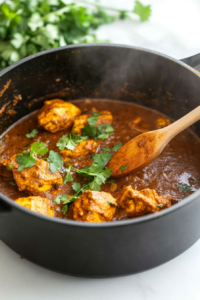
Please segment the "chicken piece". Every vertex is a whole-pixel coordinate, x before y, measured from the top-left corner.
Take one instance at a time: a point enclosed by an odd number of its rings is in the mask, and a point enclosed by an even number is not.
[[[66,129],[72,126],[75,117],[79,116],[81,114],[81,110],[79,108],[72,104],[59,99],[53,99],[55,100],[46,101],[44,102],[44,106],[39,110],[38,117],[38,123],[39,127],[42,127],[48,131],[52,132],[53,133]]]
[[[143,132],[148,132],[150,129],[150,127],[148,123],[147,124],[144,120],[143,121],[141,117],[137,117],[130,122],[130,127],[135,130],[137,130]]]
[[[150,190],[146,189],[141,191],[133,190],[132,186],[128,186],[124,188],[122,192],[123,194],[119,202],[119,206],[123,209],[125,210],[126,214],[130,217],[135,217],[144,215],[150,213],[158,212],[161,209],[172,206],[171,205],[171,201],[170,196],[167,195],[159,196],[155,190]]]
[[[91,114],[84,114],[79,116],[74,119],[74,124],[72,129],[76,134],[81,135],[82,131],[82,130],[88,123],[87,119],[91,117],[93,115]],[[98,113],[102,114],[98,117],[96,125],[93,127],[96,127],[102,124],[112,124],[113,122],[113,118],[112,114],[108,111],[101,111]]]
[[[170,120],[166,118],[162,117],[161,117],[157,119],[156,122],[157,128],[160,129],[165,127],[171,124]]]
[[[13,177],[12,168],[17,165],[17,163],[15,159],[16,157],[16,155],[11,156],[10,158],[2,160],[0,163],[0,175],[7,178],[11,178]]]
[[[43,198],[38,196],[32,196],[28,197],[18,198],[15,202],[22,206],[23,206],[33,211],[47,216],[54,217],[54,212],[50,202],[47,198]]]
[[[101,192],[86,190],[72,205],[73,215],[73,219],[78,221],[97,222],[101,222],[110,221],[113,219],[116,209],[117,203],[115,198],[113,198],[111,194],[105,192]]]
[[[84,157],[89,154],[93,154],[96,152],[98,145],[98,144],[96,141],[92,140],[86,140],[76,144],[76,146],[74,150],[69,150],[67,149],[60,151],[60,153],[62,157],[63,161],[67,161],[75,158],[79,158]]]

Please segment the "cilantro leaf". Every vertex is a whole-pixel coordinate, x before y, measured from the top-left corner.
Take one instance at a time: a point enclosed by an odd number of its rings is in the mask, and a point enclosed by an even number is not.
[[[9,165],[8,167],[7,165],[7,170],[10,171],[12,170],[13,166],[14,165]]]
[[[99,113],[92,113],[92,117],[91,117],[87,119],[89,124],[89,125],[94,126],[96,125],[98,118],[101,114]]]
[[[86,125],[82,130],[82,136],[84,136],[95,137],[96,135],[97,129],[94,127],[90,125]]]
[[[158,209],[159,208],[162,208],[163,206],[163,204],[157,204]]]
[[[106,201],[112,206],[116,206],[113,202],[109,201]]]
[[[106,183],[108,183],[112,184],[113,183],[117,180],[112,179],[111,180]]]
[[[95,164],[96,163],[98,165],[99,165],[103,168],[107,162],[111,159],[112,155],[111,153],[102,153],[100,154],[96,154],[92,156],[92,158]]]
[[[151,14],[151,7],[150,5],[146,6],[143,5],[140,1],[136,1],[135,3],[135,7],[133,11],[136,14],[140,17],[141,21],[147,21],[149,18]]]
[[[47,162],[48,161],[50,165],[50,169],[52,173],[55,173],[63,164],[63,162],[61,156],[58,152],[54,152],[52,149],[49,153],[49,157],[47,158]]]
[[[76,181],[72,186],[73,190],[77,192],[79,191],[81,186],[80,183],[76,183]]]
[[[66,173],[65,177],[63,179],[63,183],[65,184],[69,182],[73,181],[73,177],[70,172],[71,171],[71,167],[65,169]]]
[[[101,189],[100,185],[94,180],[94,182],[93,180],[90,184],[89,182],[88,189],[89,189],[93,191],[100,191]]]
[[[120,149],[123,145],[124,144],[120,143],[116,145],[111,149],[116,152],[116,151]]]
[[[100,149],[104,152],[109,152],[113,149],[111,148],[102,148]]]
[[[97,127],[98,131],[97,136],[96,134],[96,139],[104,140],[109,138],[107,137],[111,136],[109,135],[114,132],[114,129],[112,125],[110,124],[102,124]]]
[[[61,150],[64,150],[66,148],[70,150],[74,150],[76,146],[76,144],[81,142],[87,139],[87,136],[81,137],[80,137],[77,135],[72,131],[70,135],[61,137],[57,144],[56,143],[57,147]]]
[[[48,152],[48,148],[47,148],[45,143],[41,142],[36,142],[32,144],[31,147],[30,156],[35,155],[35,156],[39,155],[43,155],[47,153]]]
[[[123,171],[128,167],[126,166],[122,166],[119,168]]]
[[[29,153],[25,154],[18,154],[16,158],[16,160],[19,165],[18,171],[20,172],[21,171],[26,168],[29,168],[35,165],[36,163],[36,159],[29,155],[31,154]]]
[[[61,210],[62,213],[65,214],[66,214],[66,213],[68,210],[68,205],[66,204],[64,205],[63,206]]]
[[[35,137],[38,133],[38,130],[37,129],[33,129],[30,133],[26,134],[26,137],[29,138]]]
[[[56,204],[60,204],[61,201],[65,201],[67,198],[67,194],[63,194],[58,196],[54,199],[54,203]]]
[[[186,193],[190,191],[191,191],[191,187],[185,184],[178,184],[178,186],[181,190],[182,189],[183,192]]]

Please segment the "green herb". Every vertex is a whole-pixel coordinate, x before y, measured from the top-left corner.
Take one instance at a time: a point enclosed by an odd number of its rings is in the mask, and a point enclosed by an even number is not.
[[[151,14],[151,9],[150,5],[146,6],[144,6],[141,2],[137,1],[135,3],[135,7],[133,11],[133,12],[139,16],[142,21],[147,21],[149,18]]]
[[[135,9],[130,11],[120,10],[110,7],[103,6],[97,3],[84,0],[80,1],[54,0],[36,0],[33,1],[17,0],[4,1],[0,6],[0,70],[25,57],[44,50],[52,48],[71,44],[90,43],[99,41],[93,31],[103,24],[114,22],[115,17],[107,14],[107,10],[118,12],[119,18],[124,19],[130,14],[134,13],[140,16],[142,21],[147,20],[151,11],[149,6],[144,6],[138,1],[136,2]],[[92,6],[92,9],[88,8],[88,5]]]
[[[163,204],[157,204],[158,209],[159,208],[162,208],[163,206]]]
[[[10,171],[12,170],[13,166],[14,165],[9,165],[8,167],[7,165],[7,170]]]
[[[65,177],[63,179],[63,183],[65,184],[69,182],[72,182],[73,180],[73,175],[72,177],[70,170],[71,172],[71,167],[65,169],[66,173]]]
[[[111,148],[102,148],[100,149],[104,152],[109,152],[113,149]]]
[[[121,170],[124,171],[127,167],[128,166],[124,166],[120,167]]]
[[[96,127],[90,125],[86,125],[82,130],[82,136],[84,136],[95,137],[97,133],[97,128],[94,128]]]
[[[19,154],[17,155],[16,160],[19,165],[18,171],[20,172],[21,171],[26,168],[30,168],[34,166],[36,163],[36,159],[31,156],[30,153],[26,153],[28,154]]]
[[[110,124],[102,124],[95,128],[95,127],[90,125],[86,125],[82,130],[82,136],[84,136],[86,135],[93,138],[103,140],[108,139],[109,135],[114,132],[114,129],[112,125]]]
[[[183,192],[186,193],[190,191],[191,191],[191,187],[185,184],[178,184],[178,186],[181,190],[182,189]]]
[[[111,184],[117,181],[113,179],[111,179],[111,180],[106,183],[109,183]]]
[[[91,117],[87,119],[89,124],[89,125],[94,126],[96,125],[98,117],[102,114],[99,113],[92,113],[92,117]]]
[[[116,151],[120,149],[123,145],[124,144],[120,143],[116,145],[111,149],[116,152]]]
[[[31,145],[30,155],[34,155],[36,157],[38,155],[43,155],[47,153],[48,152],[48,148],[47,148],[45,143],[41,142],[36,142]]]
[[[113,202],[109,201],[107,201],[111,206],[115,206],[115,204]]]
[[[60,204],[61,201],[65,201],[67,198],[67,194],[63,194],[58,196],[54,199],[54,203],[56,204]]]
[[[37,129],[33,129],[30,133],[26,134],[26,137],[29,138],[35,137],[38,133],[38,130]]]
[[[66,213],[68,209],[68,205],[66,204],[65,206],[64,204],[61,210],[62,213],[65,214],[66,214]]]
[[[4,142],[3,141],[3,139],[0,139],[0,143]]]
[[[52,173],[55,173],[63,164],[63,162],[61,156],[58,152],[54,152],[52,149],[49,153],[49,157],[47,158],[47,162],[48,161],[50,165],[50,169]]]
[[[82,137],[81,135],[81,137],[77,135],[72,131],[70,135],[61,137],[58,143],[56,144],[59,149],[60,150],[64,150],[66,148],[70,150],[74,150],[76,146],[76,144],[81,142],[87,139],[87,136]]]
[[[75,183],[77,182],[73,183],[72,187],[75,192],[78,192],[79,191],[81,186],[80,183]]]

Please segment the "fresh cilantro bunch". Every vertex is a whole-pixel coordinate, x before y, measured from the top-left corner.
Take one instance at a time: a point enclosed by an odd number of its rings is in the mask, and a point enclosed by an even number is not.
[[[151,6],[145,6],[136,0],[134,9],[129,11],[115,9],[111,7],[102,6],[94,2],[84,1],[76,1],[76,2],[65,0],[8,0],[0,4],[0,70],[25,57],[44,50],[56,47],[63,46],[70,44],[88,43],[93,43],[98,41],[96,36],[93,31],[103,24],[113,22],[116,18],[106,13],[106,11],[113,11],[119,15],[119,18],[124,19],[130,14],[134,13],[138,15],[142,21],[147,21],[151,13]]]
[[[74,150],[76,146],[76,144],[81,142],[87,139],[89,137],[85,136],[81,136],[81,137],[77,135],[72,131],[70,135],[61,137],[57,144],[56,145],[60,150],[64,150],[66,148],[70,150]]]

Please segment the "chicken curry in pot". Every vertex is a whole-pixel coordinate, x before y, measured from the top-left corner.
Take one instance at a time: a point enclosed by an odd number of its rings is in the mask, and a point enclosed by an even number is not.
[[[200,188],[200,142],[196,135],[188,129],[182,132],[171,141],[159,157],[148,166],[138,172],[119,178],[112,178],[112,169],[107,168],[107,164],[115,152],[127,142],[141,133],[165,127],[171,123],[170,119],[157,111],[131,103],[100,99],[84,99],[67,102],[60,99],[47,100],[41,109],[26,116],[10,127],[2,136],[0,140],[0,189],[1,193],[12,199],[18,204],[38,213],[52,217],[70,219],[78,221],[97,222],[103,222],[120,220],[142,216],[147,214],[156,213],[177,203],[195,191]],[[120,170],[125,171],[126,166],[122,166]]]

